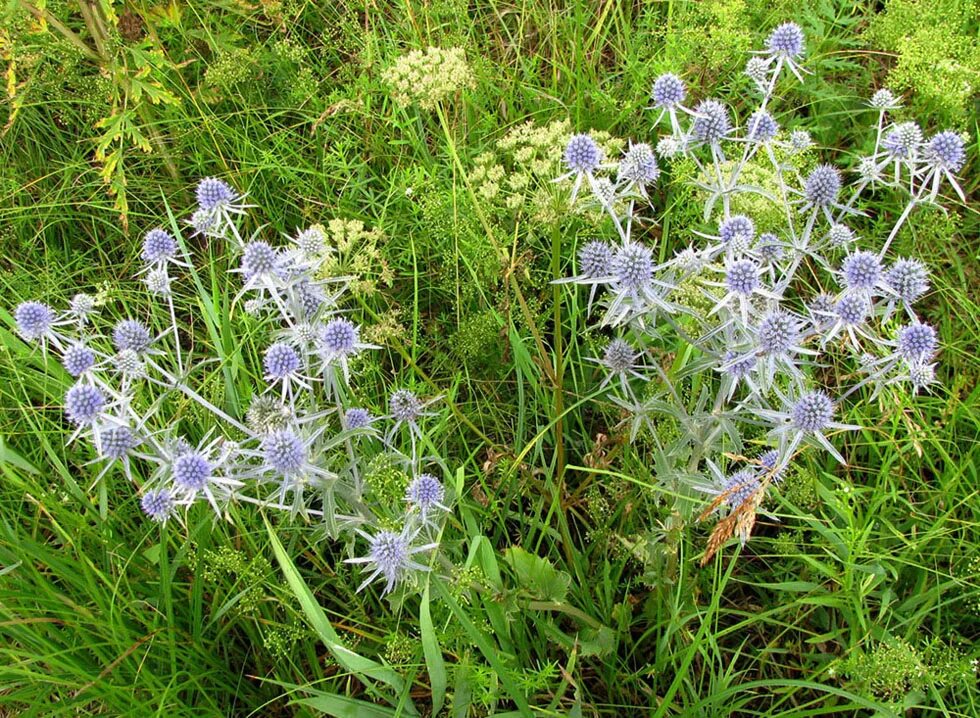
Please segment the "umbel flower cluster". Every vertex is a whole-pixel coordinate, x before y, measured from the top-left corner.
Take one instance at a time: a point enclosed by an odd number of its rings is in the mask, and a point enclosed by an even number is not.
[[[207,177],[197,187],[198,205],[188,223],[193,234],[206,237],[231,258],[232,308],[240,306],[258,322],[267,345],[253,374],[265,382],[255,389],[245,418],[234,417],[202,395],[205,382],[224,369],[217,360],[195,356],[176,319],[175,288],[198,285],[203,307],[212,306],[180,233],[159,227],[145,233],[141,253],[143,281],[156,309],[148,318],[123,318],[101,334],[96,298],[78,293],[64,312],[37,301],[22,302],[13,313],[21,337],[56,355],[75,382],[64,396],[64,413],[74,430],[72,440],[82,438],[92,445],[100,482],[116,466],[139,488],[142,509],[153,521],[183,520],[196,504],[209,505],[217,517],[227,516],[233,505],[248,504],[284,511],[297,520],[320,523],[327,537],[366,544],[366,554],[349,562],[366,564],[367,576],[361,588],[381,576],[386,593],[414,570],[428,570],[417,555],[433,551],[450,500],[439,476],[446,474],[440,459],[422,456],[423,426],[436,399],[424,400],[405,387],[391,392],[386,415],[378,416],[352,402],[352,364],[362,352],[376,348],[362,339],[361,328],[345,315],[340,304],[350,277],[324,277],[320,270],[333,251],[319,225],[297,233],[282,247],[239,231],[248,209],[243,197],[222,180]],[[180,431],[180,423],[167,415],[168,396],[188,397],[207,417],[194,437]],[[405,479],[393,498],[372,484],[365,472],[381,464]],[[213,336],[228,336],[232,326],[210,326]]]
[[[610,161],[590,134],[574,135],[564,151],[565,174],[555,181],[570,183],[572,198],[586,188],[611,219],[615,240],[593,239],[578,247],[576,276],[558,281],[588,286],[590,309],[598,296],[602,325],[622,331],[595,361],[604,368],[614,402],[629,413],[633,439],[642,427],[675,426],[675,432],[652,431],[656,444],[658,474],[702,477],[690,483],[713,496],[702,517],[719,510],[725,513],[709,543],[706,559],[735,532],[745,542],[766,493],[805,446],[822,449],[844,464],[833,436],[861,428],[841,421],[844,400],[862,391],[872,398],[891,384],[914,393],[932,384],[939,343],[936,330],[917,316],[915,304],[929,289],[929,270],[922,260],[888,253],[897,232],[916,205],[936,202],[944,186],[964,197],[955,177],[966,161],[964,139],[944,130],[927,138],[917,123],[887,121],[898,100],[887,89],[876,92],[868,104],[878,121],[873,149],[847,169],[827,163],[807,168],[799,159],[814,148],[809,134],[803,129],[784,130],[769,109],[779,77],[788,73],[803,81],[805,40],[800,26],[787,22],[770,33],[765,50],[752,54],[745,71],[758,91],[759,105],[739,127],[730,109],[717,99],[694,99],[688,85],[674,73],[657,77],[650,93],[657,123],[670,129],[654,145],[632,143],[617,161]],[[649,191],[660,179],[660,162],[683,161],[694,167],[696,191],[705,198],[703,231],[693,231],[697,241],[660,263],[651,248],[633,237],[638,206],[649,205]],[[907,196],[905,207],[886,235],[875,241],[856,232],[874,193]],[[748,206],[765,211],[766,231],[759,231],[760,217],[739,209]]]

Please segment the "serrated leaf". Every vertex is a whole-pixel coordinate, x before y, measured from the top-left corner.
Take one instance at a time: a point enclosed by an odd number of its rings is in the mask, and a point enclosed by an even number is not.
[[[568,573],[556,569],[547,559],[534,555],[520,547],[511,547],[504,552],[504,558],[514,571],[517,576],[519,587],[540,599],[561,603],[566,600],[572,577]]]

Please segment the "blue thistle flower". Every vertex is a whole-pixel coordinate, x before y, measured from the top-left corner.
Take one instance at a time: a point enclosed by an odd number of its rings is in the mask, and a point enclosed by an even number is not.
[[[140,503],[142,509],[146,515],[156,522],[163,523],[171,517],[175,508],[174,496],[166,489],[160,489],[147,491],[142,497]]]
[[[177,249],[177,242],[171,234],[162,228],[156,228],[151,230],[145,235],[141,255],[145,263],[155,263],[164,262],[171,259],[176,255]]]
[[[245,245],[242,256],[240,268],[244,278],[248,281],[254,278],[268,276],[276,273],[279,267],[279,253],[265,241],[255,240]]]
[[[344,318],[334,318],[323,327],[320,338],[321,345],[332,355],[343,356],[349,355],[357,352],[359,341],[359,331],[356,325]]]
[[[846,326],[856,326],[864,322],[870,312],[871,307],[869,302],[863,295],[856,293],[845,293],[837,302],[834,309],[834,313],[841,323]]]
[[[351,431],[368,427],[371,423],[372,419],[370,412],[363,408],[350,408],[345,412],[344,419],[344,425],[346,429]]]
[[[869,102],[870,107],[880,110],[892,110],[900,107],[898,98],[888,88],[883,88],[876,91],[872,96]]]
[[[934,328],[927,324],[915,322],[901,327],[898,333],[897,344],[897,351],[900,356],[910,362],[921,362],[930,358],[936,351],[938,344],[937,334]]]
[[[654,266],[651,250],[644,246],[636,243],[630,243],[619,248],[614,257],[612,271],[617,283],[632,292],[636,292],[649,285],[652,279]]]
[[[216,211],[200,208],[193,212],[189,223],[194,230],[195,234],[202,235],[207,235],[219,225],[220,217]]]
[[[843,261],[841,271],[847,290],[871,292],[883,278],[883,268],[881,262],[875,253],[867,251],[858,251],[847,256]]]
[[[725,281],[729,290],[737,294],[748,295],[752,294],[760,285],[759,276],[759,268],[757,264],[750,260],[739,260],[730,264],[727,269]]]
[[[915,122],[910,121],[897,124],[886,134],[881,143],[886,153],[896,160],[909,160],[916,156],[923,141],[923,134],[919,125]]]
[[[726,244],[730,244],[734,243],[746,246],[755,238],[756,229],[753,221],[748,217],[744,215],[733,215],[720,222],[718,231],[721,241]]]
[[[138,440],[135,434],[126,426],[116,426],[104,430],[101,435],[101,457],[113,460],[120,460],[126,457],[130,451],[138,445]]]
[[[773,30],[767,39],[767,47],[770,53],[783,58],[793,59],[803,56],[805,39],[802,29],[797,23],[787,22],[780,25]]]
[[[130,351],[137,355],[141,355],[149,349],[152,340],[149,330],[140,321],[129,319],[118,321],[113,331],[113,342],[118,352]]]
[[[833,421],[835,410],[833,402],[825,392],[818,390],[802,395],[793,406],[791,410],[792,423],[795,428],[802,432],[819,432],[829,427]]]
[[[854,242],[856,238],[854,232],[850,228],[843,224],[835,223],[830,228],[828,232],[827,239],[830,245],[836,248],[843,248]]]
[[[385,579],[385,585],[382,595],[391,591],[411,570],[428,571],[429,568],[412,560],[413,554],[434,548],[437,544],[430,544],[412,547],[412,540],[416,534],[410,534],[407,529],[400,532],[382,530],[373,536],[359,531],[370,543],[368,556],[345,560],[349,563],[369,563],[374,569],[356,590],[361,591],[380,575]]]
[[[743,469],[726,477],[721,487],[721,493],[724,497],[725,503],[732,509],[739,507],[759,490],[761,486],[759,479],[753,469]]]
[[[67,391],[65,398],[65,411],[68,418],[77,425],[90,425],[94,423],[105,407],[106,403],[105,397],[100,389],[89,384],[77,383]]]
[[[393,418],[398,422],[414,423],[423,413],[424,406],[420,399],[411,391],[406,389],[400,389],[393,392],[389,399],[389,410]]]
[[[692,128],[692,134],[698,140],[707,144],[715,144],[726,138],[731,130],[731,121],[726,107],[719,101],[712,99],[707,99],[700,102],[695,109],[695,117]]]
[[[805,180],[804,195],[809,203],[819,207],[826,207],[836,202],[837,197],[841,188],[841,179],[839,171],[830,165],[822,164],[813,169]]]
[[[302,279],[294,285],[295,296],[300,308],[306,317],[314,317],[326,300],[326,295],[323,289],[319,284],[308,279]]]
[[[190,492],[197,492],[205,489],[213,474],[214,466],[203,454],[195,451],[190,451],[175,457],[172,468],[172,476],[174,484],[181,489]]]
[[[618,180],[643,190],[648,186],[656,182],[660,174],[660,170],[653,149],[647,144],[631,144],[620,161],[618,169]]]
[[[791,149],[796,152],[802,152],[812,147],[813,141],[810,133],[804,130],[795,130],[790,133],[789,140],[789,144]]]
[[[958,172],[964,164],[966,158],[965,143],[963,139],[958,133],[948,130],[937,133],[930,139],[926,149],[926,159],[932,165],[946,170],[950,172]]]
[[[87,322],[90,315],[95,311],[97,303],[95,298],[90,295],[83,293],[77,293],[72,298],[69,305],[71,314],[81,323]]]
[[[775,262],[782,258],[784,254],[784,249],[777,236],[773,233],[764,233],[758,236],[756,250],[761,259],[770,263]]]
[[[602,150],[589,134],[580,134],[572,137],[567,144],[564,156],[565,163],[573,173],[590,173],[599,168],[605,155]]]
[[[429,513],[438,508],[442,509],[446,508],[442,505],[445,491],[442,483],[434,476],[426,472],[416,477],[406,488],[405,500],[412,505],[418,507],[423,521],[425,521]]]
[[[93,367],[96,361],[95,353],[88,347],[84,344],[78,342],[69,346],[65,351],[63,357],[63,365],[66,371],[73,377],[78,377]]]
[[[286,477],[301,473],[307,462],[307,450],[302,440],[291,429],[284,429],[270,433],[262,439],[261,446],[262,455],[266,465],[279,474]]]
[[[625,340],[621,338],[614,338],[605,348],[601,364],[615,374],[622,374],[631,370],[634,366],[637,355],[636,349]]]
[[[748,134],[748,139],[755,142],[764,143],[774,139],[779,130],[778,124],[769,112],[763,109],[759,109],[750,116],[747,126]]]
[[[784,311],[777,309],[769,312],[762,318],[756,331],[757,343],[761,353],[775,355],[785,353],[795,346],[799,340],[799,324],[794,316]]]
[[[197,200],[200,209],[210,212],[233,203],[238,199],[238,195],[229,184],[218,178],[210,177],[199,180],[196,191]]]
[[[681,105],[686,97],[686,88],[684,83],[676,74],[666,73],[659,76],[652,85],[651,97],[657,109],[672,109]]]
[[[579,270],[582,276],[591,279],[596,279],[611,276],[614,257],[613,249],[608,243],[600,240],[591,240],[583,245],[578,251]]]
[[[919,299],[929,288],[928,271],[924,264],[916,259],[902,258],[896,261],[888,271],[886,275],[886,281],[888,285],[904,303],[910,304]]]
[[[32,341],[48,335],[54,326],[56,319],[54,311],[45,304],[35,301],[26,301],[17,306],[14,313],[14,318],[19,332],[24,339]]]
[[[264,368],[267,377],[274,380],[282,379],[292,375],[299,370],[301,363],[300,358],[295,349],[285,342],[278,342],[271,345],[266,351],[264,357]]]

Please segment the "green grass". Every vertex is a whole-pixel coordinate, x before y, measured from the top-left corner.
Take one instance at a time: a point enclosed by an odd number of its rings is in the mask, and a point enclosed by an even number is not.
[[[943,339],[938,387],[914,399],[891,389],[874,402],[856,402],[846,418],[867,428],[837,441],[849,466],[810,451],[766,506],[780,521],[763,520],[744,549],[734,542],[700,567],[711,526],[695,522],[700,506],[653,460],[649,436],[629,444],[613,407],[597,398],[598,375],[587,361],[606,340],[585,315],[585,294],[548,283],[570,273],[574,249],[596,229],[577,218],[549,224],[499,211],[468,178],[476,157],[528,119],[607,131],[619,138],[651,138],[648,85],[661,70],[682,70],[700,96],[720,95],[745,117],[744,48],[760,46],[768,29],[791,17],[807,30],[810,76],[803,87],[781,83],[777,109],[794,109],[830,160],[865,146],[872,130],[862,104],[902,59],[872,46],[864,29],[888,16],[871,2],[570,2],[210,3],[107,3],[143,18],[134,40],[109,30],[99,45],[76,3],[48,2],[48,11],[100,57],[83,56],[50,25],[43,33],[15,1],[4,24],[15,88],[0,115],[6,126],[0,145],[0,715],[271,715],[467,715],[823,716],[976,716],[980,701],[970,663],[980,658],[980,495],[980,258],[976,205],[915,212],[893,251],[924,258],[934,274],[923,312]],[[59,405],[70,378],[15,336],[10,312],[30,297],[63,306],[76,291],[105,291],[105,319],[146,314],[150,302],[135,279],[141,233],[191,204],[195,180],[210,173],[226,177],[258,206],[249,222],[277,234],[334,218],[359,219],[385,233],[379,249],[395,280],[351,305],[365,326],[395,310],[401,330],[358,367],[357,400],[381,411],[388,388],[405,386],[446,399],[426,433],[453,473],[458,499],[443,535],[443,553],[452,562],[392,601],[363,590],[340,545],[317,540],[312,529],[245,505],[217,524],[203,505],[162,529],[142,519],[135,488],[116,470],[96,488],[88,448],[72,443]],[[236,289],[220,246],[196,242],[200,284],[189,283],[177,311],[199,354],[216,354],[222,368],[199,373],[208,398],[238,414],[256,389],[264,332],[246,319],[222,322]],[[430,45],[465,47],[477,84],[429,112],[395,106],[378,78],[397,55]],[[659,224],[643,230],[664,257],[691,242],[701,219],[688,191],[666,178],[654,199]],[[936,99],[911,97],[916,115],[930,131],[951,118],[972,137],[963,189],[975,197],[977,126]],[[150,152],[132,134],[110,137],[122,167],[106,174],[95,150],[108,129],[98,120],[123,115],[134,123]],[[164,411],[192,435],[204,433],[203,414],[191,402],[170,396]],[[977,41],[976,13],[964,12],[956,47]],[[133,99],[133,77],[150,84],[161,100]],[[903,208],[896,194],[882,208],[892,218]]]

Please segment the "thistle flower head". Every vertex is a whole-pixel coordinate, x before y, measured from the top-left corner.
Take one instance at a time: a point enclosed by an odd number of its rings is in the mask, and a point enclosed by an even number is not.
[[[602,150],[589,134],[579,134],[572,137],[567,144],[564,155],[564,160],[570,171],[577,173],[591,173],[599,168],[604,158],[604,154]]]
[[[173,258],[177,252],[177,242],[171,234],[162,228],[156,228],[151,230],[145,235],[143,243],[141,256],[144,262],[149,263],[156,263],[165,261]]]
[[[265,241],[255,240],[245,245],[241,260],[241,270],[246,281],[256,277],[267,276],[275,273],[279,265],[279,256],[277,251]]]
[[[649,144],[631,144],[620,161],[618,169],[618,180],[641,187],[645,187],[656,182],[660,174],[660,170],[654,153]]]
[[[806,178],[804,186],[804,195],[809,202],[816,206],[829,206],[835,202],[841,188],[841,176],[837,169],[827,164],[817,165]]]
[[[106,405],[105,397],[100,389],[92,385],[81,383],[76,383],[67,392],[65,398],[65,411],[68,418],[77,425],[90,425],[99,417]]]
[[[799,323],[792,315],[784,311],[777,309],[769,312],[762,318],[756,331],[757,344],[762,353],[774,355],[786,352],[799,341]]]
[[[31,341],[41,338],[49,333],[55,322],[55,312],[45,304],[35,301],[26,301],[16,307],[14,315],[18,330],[22,337]]]
[[[864,322],[870,312],[871,308],[870,302],[863,296],[857,293],[845,293],[837,302],[834,309],[834,312],[838,319],[846,326],[855,326]]]
[[[789,140],[790,148],[796,152],[802,152],[812,147],[813,141],[810,133],[804,130],[795,130],[790,133]]]
[[[356,430],[369,426],[372,420],[370,412],[363,408],[350,408],[345,412],[344,419],[344,427],[348,430]]]
[[[803,432],[818,432],[826,428],[833,421],[835,409],[833,402],[825,392],[818,390],[805,394],[799,398],[790,411],[793,426]]]
[[[118,460],[122,459],[134,448],[139,444],[138,439],[131,429],[125,426],[115,426],[109,428],[102,432],[101,441],[101,454],[103,458],[114,460]]]
[[[145,375],[145,367],[140,357],[135,351],[128,349],[124,349],[115,354],[112,359],[114,368],[117,373],[124,376],[133,377],[140,377]]]
[[[786,22],[775,28],[766,40],[767,50],[772,54],[781,57],[792,59],[798,58],[804,54],[804,35],[802,29],[798,24],[791,22]]]
[[[759,236],[757,241],[756,250],[761,258],[767,262],[775,262],[782,258],[784,253],[784,249],[777,236],[773,233],[764,233]]]
[[[651,250],[644,246],[636,243],[631,243],[619,248],[613,260],[612,272],[618,284],[632,291],[636,291],[648,285],[652,279],[654,266]]]
[[[917,152],[923,141],[923,134],[919,125],[915,122],[910,121],[901,123],[893,127],[885,136],[882,141],[882,146],[892,158],[904,160],[912,158]]]
[[[336,355],[347,355],[356,353],[359,340],[359,331],[356,325],[344,318],[333,318],[323,328],[320,338],[322,346],[330,353]]]
[[[827,293],[820,293],[811,299],[807,304],[807,308],[812,317],[814,323],[819,326],[827,323],[828,319],[827,315],[833,314],[836,306],[836,301],[833,296]]]
[[[175,459],[172,466],[172,476],[174,484],[181,489],[193,492],[204,490],[213,475],[214,468],[212,464],[202,453],[195,451],[191,451],[178,455]]]
[[[262,455],[266,465],[281,476],[291,476],[301,472],[307,461],[307,450],[302,440],[291,429],[283,429],[272,432],[262,439],[261,446]]]
[[[88,294],[84,293],[77,293],[72,298],[69,305],[70,311],[73,316],[80,321],[85,322],[91,314],[95,311],[97,303],[95,298]]]
[[[295,239],[295,243],[298,249],[308,258],[319,258],[326,252],[326,237],[322,228],[315,225],[298,233]]]
[[[168,296],[171,292],[171,279],[165,266],[156,266],[147,273],[144,280],[147,290],[152,294],[160,296]]]
[[[113,343],[118,352],[130,351],[139,356],[146,352],[151,344],[151,335],[146,326],[137,320],[127,319],[118,322],[115,326],[113,332]]]
[[[405,389],[400,389],[393,392],[389,399],[389,409],[392,417],[397,421],[402,422],[413,423],[421,416],[424,407],[422,402],[412,391]]]
[[[66,348],[63,357],[63,365],[65,369],[71,376],[75,377],[79,376],[95,365],[96,359],[94,352],[87,346],[79,341]]]
[[[827,239],[830,245],[837,248],[842,248],[852,243],[855,239],[855,233],[850,228],[843,224],[835,223],[830,228]]]
[[[692,128],[692,133],[697,140],[710,144],[718,143],[728,135],[731,130],[731,121],[726,107],[719,101],[712,99],[707,99],[700,102],[695,109],[696,114]]]
[[[899,329],[897,341],[897,348],[899,355],[910,362],[927,360],[936,352],[938,344],[937,334],[934,328],[927,324],[915,322],[905,325]]]
[[[720,222],[718,233],[722,242],[726,244],[730,244],[734,242],[738,244],[747,245],[755,238],[756,229],[753,221],[748,217],[744,215],[733,215]]]
[[[867,251],[857,251],[845,257],[842,264],[841,271],[847,290],[870,291],[881,281],[883,273],[883,267],[876,253]]]
[[[966,158],[965,143],[962,136],[955,132],[947,130],[937,133],[929,140],[926,150],[926,159],[932,165],[956,173],[963,167]]]
[[[761,485],[755,471],[751,469],[743,469],[726,477],[722,484],[722,493],[725,503],[731,508],[737,508],[754,495]]]
[[[380,531],[370,540],[369,558],[376,568],[375,575],[379,573],[386,579],[386,592],[392,590],[410,567],[410,543],[408,537],[403,533],[398,533],[391,531]]]
[[[213,210],[199,208],[193,212],[189,223],[194,230],[195,234],[207,235],[218,226],[219,220],[218,213]]]
[[[655,81],[652,87],[651,94],[651,98],[658,109],[670,109],[678,106],[686,99],[686,88],[684,83],[677,75],[670,73],[666,73],[659,76]]]
[[[246,423],[251,430],[258,434],[264,434],[286,428],[293,419],[293,414],[289,407],[274,396],[266,394],[255,396],[252,401],[246,414]]]
[[[748,295],[759,287],[759,268],[757,264],[750,260],[737,260],[729,265],[726,270],[725,283],[730,291],[737,294]]]
[[[750,78],[761,90],[766,88],[770,70],[770,63],[758,56],[753,56],[747,62],[743,73]]]
[[[318,284],[307,279],[301,279],[294,286],[296,300],[300,307],[306,317],[313,317],[324,304],[327,298],[323,288]]]
[[[657,154],[662,158],[669,159],[678,155],[683,151],[683,147],[680,141],[676,138],[672,136],[665,136],[658,141],[656,148]]]
[[[172,494],[166,489],[161,489],[148,491],[141,497],[140,504],[142,509],[146,515],[156,522],[163,523],[172,516],[175,508],[175,503]]]
[[[442,504],[445,492],[442,483],[434,476],[426,472],[416,477],[407,487],[405,498],[408,503],[418,507],[423,517]]]
[[[209,177],[200,180],[196,190],[196,195],[199,208],[203,210],[210,211],[232,204],[238,199],[238,195],[229,184],[218,178]]]
[[[886,273],[886,281],[888,285],[899,297],[904,302],[911,304],[921,297],[929,288],[928,271],[924,264],[916,259],[906,258],[899,258]]]
[[[923,362],[912,362],[908,368],[908,377],[913,387],[913,389],[917,391],[921,389],[926,388],[936,381],[935,372],[935,365]]]
[[[899,107],[899,100],[888,88],[883,88],[876,91],[872,96],[868,104],[873,108],[881,110],[892,110]]]
[[[298,353],[287,342],[278,342],[273,344],[266,350],[263,361],[266,376],[275,379],[282,379],[293,374],[299,370],[301,362]]]
[[[612,248],[607,242],[600,240],[590,240],[580,248],[578,253],[579,269],[583,277],[594,279],[609,276],[612,272],[614,253]]]
[[[769,112],[763,109],[754,112],[749,118],[747,127],[749,139],[753,141],[763,143],[774,139],[779,130],[778,124]]]
[[[605,348],[602,361],[602,365],[615,374],[621,374],[627,372],[633,367],[636,355],[635,349],[625,340],[621,338],[614,338]]]

